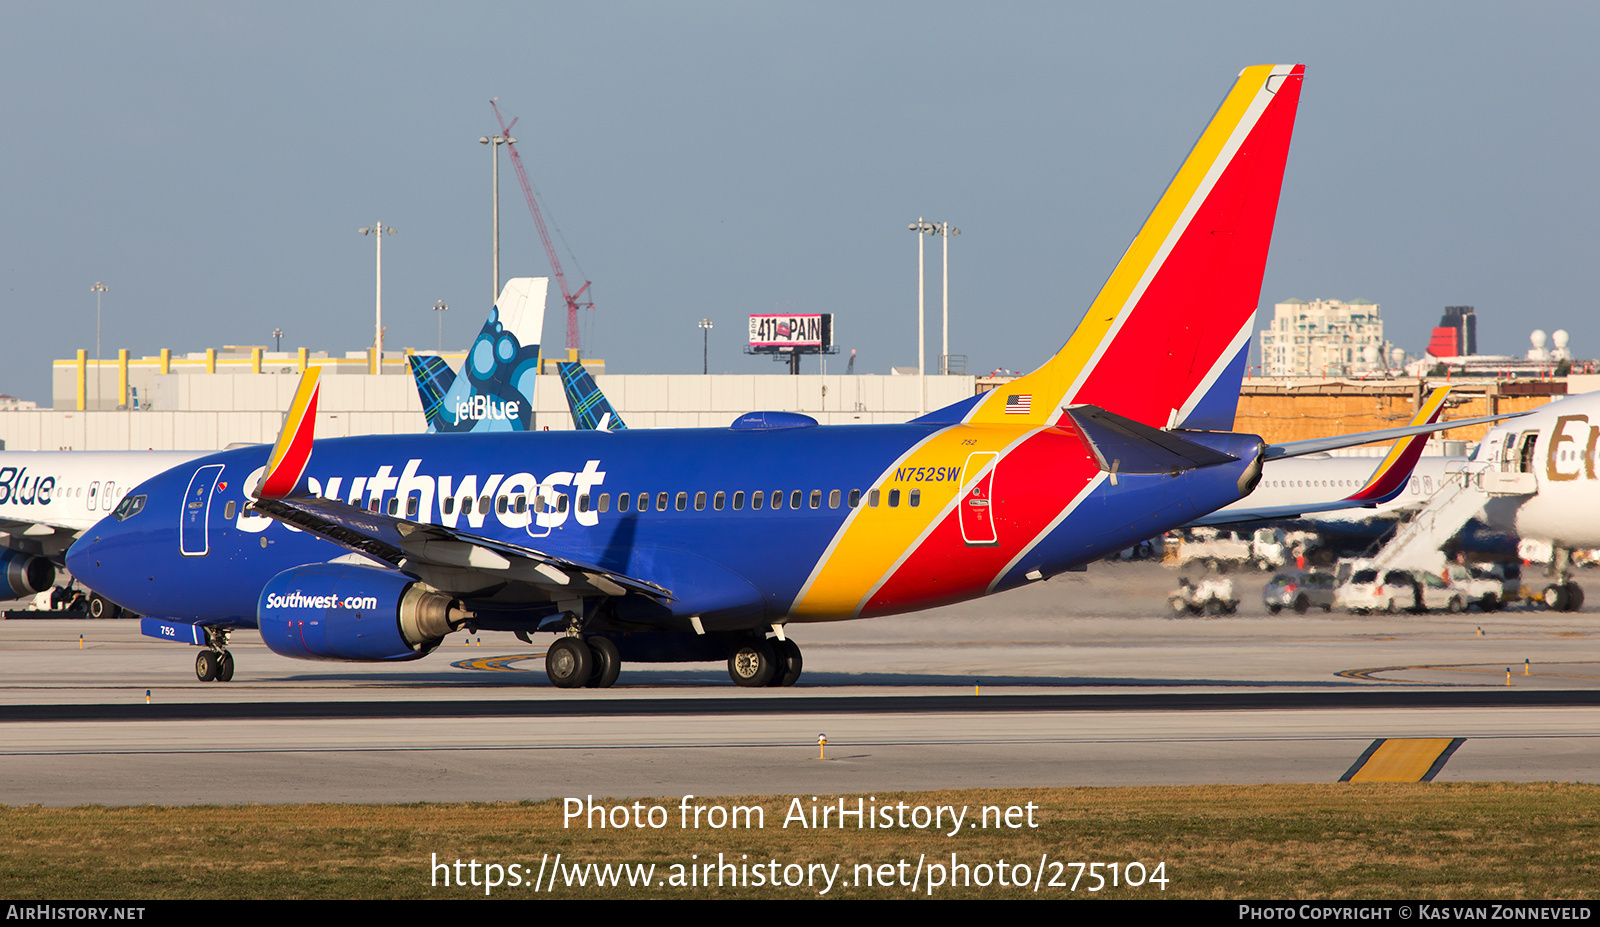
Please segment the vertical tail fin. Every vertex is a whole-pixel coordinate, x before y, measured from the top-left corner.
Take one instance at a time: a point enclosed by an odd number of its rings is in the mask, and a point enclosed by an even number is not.
[[[985,395],[965,413],[969,422],[1052,423],[1060,420],[1066,404],[1093,404],[1153,427],[1201,427],[1221,419],[1206,395],[1237,363],[1239,333],[1248,331],[1256,308],[1300,92],[1303,66],[1246,67],[1067,343],[1052,359],[1035,371]]]
[[[430,355],[413,355],[408,356],[409,366],[417,387],[429,433],[437,432],[446,408],[445,400],[456,378],[456,374],[441,357]]]
[[[559,362],[557,367],[575,427],[580,430],[624,430],[628,427],[612,407],[587,370],[580,362]]]
[[[440,358],[413,356],[410,364],[430,433],[532,430],[535,396],[548,278],[513,278],[507,281],[487,320],[469,350],[460,375],[452,372]]]

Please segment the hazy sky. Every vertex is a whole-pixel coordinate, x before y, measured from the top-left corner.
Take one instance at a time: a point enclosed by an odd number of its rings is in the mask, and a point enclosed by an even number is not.
[[[280,3],[12,3],[0,5],[1,112],[0,288],[9,337],[0,341],[0,392],[48,401],[48,361],[94,345],[94,281],[105,281],[104,354],[266,343],[282,327],[285,345],[344,352],[371,344],[374,244],[356,230],[379,220],[400,230],[384,243],[387,347],[435,345],[437,299],[448,302],[445,343],[460,347],[479,326],[491,300],[489,151],[476,140],[494,130],[488,99],[498,96],[554,228],[569,281],[594,280],[583,348],[618,372],[698,372],[702,317],[710,317],[713,371],[780,373],[777,363],[742,354],[748,313],[834,311],[840,345],[867,373],[915,363],[915,237],[905,226],[920,216],[962,228],[951,249],[952,352],[969,354],[972,371],[1036,366],[1065,339],[1243,65],[1303,62],[1307,74],[1262,300],[1363,297],[1382,303],[1388,338],[1417,353],[1446,304],[1476,305],[1481,351],[1522,353],[1531,328],[1568,328],[1578,356],[1600,356],[1596,221],[1600,8],[1592,4],[664,3]],[[548,267],[509,164],[502,160],[502,273],[544,275]],[[929,365],[938,351],[938,249],[929,240]],[[553,288],[545,344],[563,345],[566,319]]]

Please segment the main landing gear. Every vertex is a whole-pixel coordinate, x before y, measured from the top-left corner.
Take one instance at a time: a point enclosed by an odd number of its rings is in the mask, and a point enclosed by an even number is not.
[[[1579,611],[1584,601],[1583,589],[1571,579],[1572,569],[1572,552],[1571,548],[1553,547],[1550,569],[1550,574],[1556,580],[1545,588],[1540,598],[1544,605],[1551,610],[1564,612]]]
[[[546,654],[546,673],[552,684],[561,688],[607,688],[616,683],[622,662],[616,643],[601,635],[584,636],[570,632],[552,643]],[[730,677],[740,687],[773,687],[794,685],[802,673],[803,663],[800,647],[791,640],[772,637],[751,636],[740,640],[728,654],[727,663]]]
[[[235,663],[231,652],[227,649],[228,641],[228,630],[205,628],[208,649],[201,650],[197,655],[195,663],[195,670],[198,680],[202,682],[230,682],[234,675]]]
[[[728,658],[729,675],[735,683],[742,687],[792,686],[801,675],[803,664],[800,648],[792,640],[773,638],[755,638],[736,647]]]
[[[615,683],[621,668],[621,659],[616,645],[607,638],[598,636],[586,638],[570,636],[557,639],[548,650],[546,656],[546,672],[552,684],[562,688],[608,688]]]

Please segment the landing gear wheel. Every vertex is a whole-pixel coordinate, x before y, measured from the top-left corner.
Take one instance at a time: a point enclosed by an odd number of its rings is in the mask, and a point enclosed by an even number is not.
[[[764,687],[770,682],[777,669],[776,656],[771,645],[764,639],[757,639],[741,645],[732,651],[728,659],[728,667],[730,676],[736,684],[742,687]]]
[[[1554,611],[1568,611],[1568,597],[1566,585],[1550,585],[1543,590],[1542,601],[1547,608]]]
[[[617,647],[609,638],[596,636],[587,639],[586,643],[592,658],[592,668],[586,686],[593,688],[610,688],[619,676],[622,661]]]
[[[197,656],[195,663],[195,671],[198,679],[202,682],[214,681],[217,677],[219,669],[218,653],[210,650],[201,650]]]
[[[118,606],[96,593],[90,593],[87,609],[90,618],[96,619],[109,618],[114,618],[118,616]]]
[[[570,637],[561,637],[552,644],[546,653],[546,666],[547,676],[554,685],[561,688],[577,688],[585,686],[591,677],[593,660],[589,646],[581,639]]]
[[[234,674],[235,662],[231,652],[223,651],[218,654],[216,680],[220,682],[230,682]]]
[[[801,675],[803,663],[800,648],[793,641],[785,639],[769,641],[776,654],[777,660],[774,675],[768,686],[777,687],[791,687]]]
[[[1565,610],[1570,611],[1577,611],[1581,609],[1584,601],[1584,594],[1581,586],[1574,582],[1569,582],[1564,585],[1567,592],[1568,603]]]

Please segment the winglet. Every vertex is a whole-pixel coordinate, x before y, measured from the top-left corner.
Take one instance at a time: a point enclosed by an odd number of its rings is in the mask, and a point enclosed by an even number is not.
[[[311,366],[304,371],[277,442],[274,447],[263,477],[256,491],[256,498],[268,499],[283,498],[293,491],[308,465],[313,443],[319,390],[320,366]]]
[[[1365,484],[1347,498],[1351,501],[1375,504],[1389,501],[1403,489],[1423,451],[1430,434],[1421,434],[1398,440]],[[1451,386],[1442,386],[1433,390],[1419,408],[1409,424],[1413,427],[1434,424],[1443,412],[1446,398],[1451,390]]]

